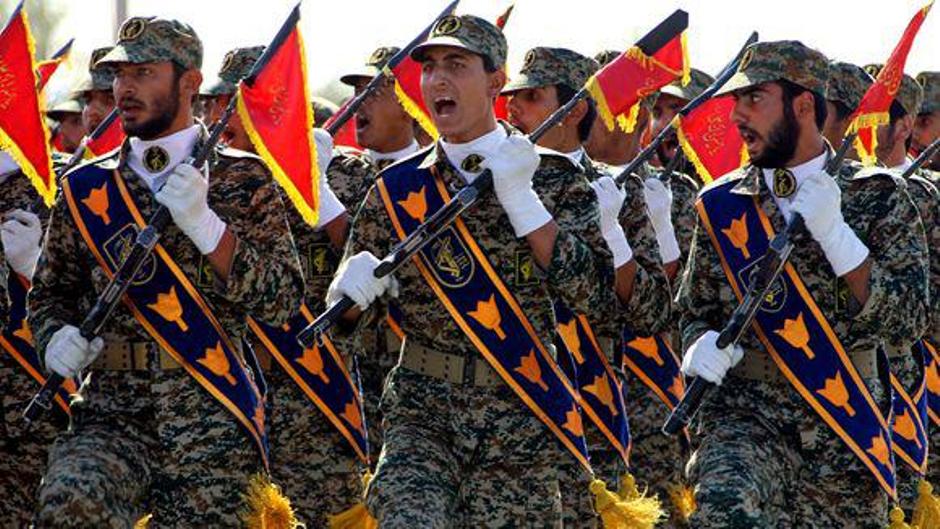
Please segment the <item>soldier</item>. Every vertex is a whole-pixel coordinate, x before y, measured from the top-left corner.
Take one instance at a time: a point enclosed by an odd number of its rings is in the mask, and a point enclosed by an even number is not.
[[[496,124],[492,103],[505,83],[506,40],[494,25],[476,16],[444,17],[433,27],[430,39],[411,52],[422,65],[422,93],[441,138],[432,148],[384,169],[354,218],[345,258],[330,289],[329,302],[348,295],[358,306],[347,313],[339,331],[373,327],[376,316],[373,300],[397,293],[406,335],[399,362],[389,376],[382,399],[386,441],[367,494],[366,505],[383,528],[513,526],[559,527],[561,516],[556,466],[563,457],[583,457],[580,419],[570,387],[566,389],[547,348],[554,330],[550,290],[561,294],[572,310],[590,315],[592,307],[609,307],[614,287],[609,254],[597,226],[599,213],[593,191],[579,173],[540,162],[532,143]],[[477,179],[484,169],[491,170],[493,187],[422,252],[421,262],[403,267],[392,277],[375,278],[373,271],[384,255],[445,197]]]
[[[324,97],[312,96],[312,102],[314,114],[314,126],[318,128],[322,128],[326,122],[330,120],[334,114],[338,111],[337,105]]]
[[[0,497],[0,527],[27,527],[36,508],[36,495],[45,466],[49,447],[57,434],[67,424],[67,416],[57,404],[51,412],[50,420],[27,429],[21,415],[30,398],[39,388],[37,380],[29,373],[40,365],[32,346],[30,330],[26,322],[26,294],[41,252],[42,224],[44,219],[30,210],[38,201],[38,194],[8,154],[0,152],[0,267],[0,382]],[[43,207],[42,217],[48,217]]]
[[[633,258],[614,264],[635,267],[632,290],[629,297],[619,299],[622,305],[609,307],[605,317],[593,320],[592,326],[607,362],[613,364],[621,382],[624,375],[615,361],[615,344],[620,340],[624,322],[646,334],[652,334],[661,330],[668,317],[669,303],[668,285],[659,262],[655,233],[646,212],[642,181],[637,177],[629,177],[621,194],[614,192],[610,217],[614,223],[618,217]],[[502,94],[510,96],[508,107],[510,124],[529,134],[562,105],[566,104],[598,68],[596,60],[563,48],[536,47],[528,51],[522,69],[512,76]],[[542,166],[558,167],[579,173],[592,182],[601,204],[607,203],[600,196],[608,197],[599,181],[603,178],[611,184],[609,168],[590,159],[581,144],[592,134],[592,125],[596,117],[594,102],[589,99],[578,103],[562,121],[539,139],[537,149],[542,159]],[[592,467],[598,478],[603,480],[612,488],[617,488],[626,468],[622,456],[594,424],[588,427],[587,434]],[[591,497],[582,481],[577,479],[582,470],[572,462],[568,477],[562,479],[562,496],[565,515],[565,526],[577,527],[586,526],[593,516]],[[618,241],[610,245],[616,259],[623,242]],[[587,354],[588,345],[579,345],[572,354]],[[610,313],[619,315],[615,318],[608,317]]]
[[[915,155],[919,153],[933,142],[940,137],[940,72],[922,72],[915,77],[925,93],[922,106],[915,122],[912,150]],[[940,155],[936,155],[926,167],[936,172],[940,172]]]
[[[114,78],[113,69],[104,65],[97,65],[98,61],[108,53],[113,48],[109,46],[93,50],[89,62],[88,75],[77,88],[75,92],[83,103],[82,120],[86,131],[89,135],[108,116],[115,106],[112,85]]]
[[[267,390],[266,399],[270,408],[268,433],[270,445],[272,477],[290,499],[295,515],[309,527],[327,527],[327,515],[339,513],[354,504],[361,496],[362,488],[356,454],[329,420],[315,408],[314,404],[283,366],[276,362],[269,347],[276,347],[264,334],[264,329],[255,325],[252,329],[262,329],[262,334],[252,334],[250,340],[264,374]],[[296,209],[285,203],[288,210],[286,214],[306,279],[305,299],[313,312],[323,311],[323,299],[338,257],[328,261],[318,257],[320,248],[332,255],[338,255],[344,244],[349,215],[323,178],[321,182],[318,226],[313,227],[306,223]],[[263,52],[264,46],[233,49],[227,53],[218,76],[220,81],[205,92],[212,97],[207,111],[216,120],[235,93],[238,80],[246,76]],[[228,122],[223,135],[229,147],[253,153],[254,148],[239,116],[235,115]],[[317,129],[315,133],[321,174],[327,174],[326,166],[330,164],[331,143],[328,134]]]
[[[923,88],[909,75],[903,75],[896,96],[889,110],[889,125],[878,127],[876,153],[879,163],[900,173],[910,168],[911,162],[907,155],[913,140],[914,123],[923,100]],[[932,300],[934,306],[925,337],[932,344],[940,343],[940,311],[938,307],[940,292],[940,219],[940,193],[932,182],[938,181],[936,175],[931,171],[921,168],[908,179],[908,190],[917,208],[926,233],[930,257],[930,280]],[[922,382],[924,354],[931,354],[928,350],[900,350],[888,347],[886,352],[893,372],[910,396],[917,395]],[[909,465],[899,459],[898,468],[898,492],[901,504],[909,513],[917,497],[917,486],[922,476],[916,474]]]
[[[838,148],[841,144],[851,121],[854,111],[859,105],[866,92],[874,81],[873,77],[861,67],[850,63],[834,61],[829,64],[829,80],[826,87],[826,96],[827,115],[823,130],[823,135],[833,148]],[[856,149],[849,149],[847,156],[857,158]]]
[[[699,508],[689,521],[693,527],[883,527],[887,514],[887,492],[892,490],[893,470],[887,421],[890,393],[878,376],[877,350],[881,344],[907,349],[925,329],[928,311],[927,260],[924,233],[904,184],[887,172],[846,165],[834,176],[823,171],[832,153],[820,132],[827,116],[824,95],[828,73],[827,57],[794,40],[751,44],[736,73],[721,90],[736,97],[733,118],[749,151],[751,165],[725,176],[700,192],[697,206],[700,216],[678,298],[686,353],[682,371],[717,385],[697,416],[699,446],[688,467]],[[764,299],[762,308],[738,345],[719,349],[715,339],[735,307],[735,292],[746,288],[749,272],[763,256],[773,231],[780,232],[799,214],[806,225],[792,236],[794,249],[787,268]]]
[[[71,171],[62,182],[63,196],[54,209],[33,291],[32,310],[37,323],[36,336],[48,370],[68,378],[89,371],[73,409],[72,424],[52,448],[40,493],[36,527],[129,527],[149,510],[155,524],[170,526],[235,526],[244,507],[240,499],[252,474],[264,470],[266,459],[263,402],[238,347],[248,312],[280,324],[301,302],[303,281],[284,215],[284,208],[263,162],[239,151],[213,150],[208,169],[197,168],[184,161],[201,148],[207,133],[193,118],[191,105],[201,83],[202,43],[191,27],[178,21],[153,17],[133,17],[122,24],[117,45],[98,62],[115,68],[114,94],[128,138],[119,150]],[[76,327],[127,252],[139,226],[162,204],[173,219],[161,234],[158,248],[144,263],[124,298],[127,305],[117,307],[97,338],[86,340]],[[210,269],[217,281],[204,288],[194,285],[204,269]]]
[[[350,171],[343,175],[337,173],[336,186],[345,190],[343,194],[355,205],[360,204],[376,173],[390,165],[412,155],[420,149],[415,137],[414,119],[404,110],[394,91],[395,79],[390,76],[385,78],[382,86],[367,99],[356,113],[356,142],[366,149],[363,158],[369,162],[373,168],[371,175]],[[363,397],[369,429],[370,448],[374,454],[378,454],[382,445],[382,423],[379,402],[388,373],[397,362],[401,345],[400,324],[396,318],[399,311],[393,306],[389,306],[386,321],[380,321],[374,338],[361,340],[365,349],[358,364],[362,382]],[[363,67],[342,76],[339,81],[353,88],[358,95],[400,49],[396,47],[379,47],[370,56]]]
[[[51,132],[53,140],[53,146],[58,152],[71,153],[76,150],[86,132],[82,120],[82,105],[77,101],[70,98],[58,103],[46,112],[46,116],[56,124]]]

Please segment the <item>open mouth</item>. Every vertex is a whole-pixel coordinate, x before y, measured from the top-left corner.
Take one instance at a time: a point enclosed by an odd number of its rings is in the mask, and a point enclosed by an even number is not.
[[[355,116],[356,129],[360,131],[367,129],[371,121],[369,117],[361,113],[356,113]]]
[[[136,114],[142,111],[143,107],[140,103],[132,101],[127,101],[125,102],[121,102],[118,106],[122,119]]]
[[[447,97],[439,97],[434,99],[433,104],[435,114],[441,117],[447,117],[453,115],[456,111],[456,101]]]

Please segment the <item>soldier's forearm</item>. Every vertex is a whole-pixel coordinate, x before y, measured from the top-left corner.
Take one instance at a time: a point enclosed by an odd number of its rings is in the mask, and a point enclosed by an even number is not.
[[[559,229],[555,221],[553,220],[525,236],[536,263],[542,270],[547,270],[550,266]]]
[[[627,305],[632,297],[634,288],[637,271],[637,264],[636,259],[631,259],[630,261],[616,269],[615,276],[615,287],[618,297],[622,304]]]
[[[679,270],[679,261],[675,260],[668,263],[663,263],[663,268],[670,283],[674,282]]]
[[[237,240],[233,233],[227,227],[220,241],[215,250],[214,250],[206,256],[214,272],[221,282],[227,283],[228,281],[234,259],[235,250],[237,245]]]
[[[323,227],[328,236],[333,247],[341,251],[345,245],[349,227],[349,214],[344,212],[328,223]]]
[[[850,291],[857,302],[859,307],[863,306],[867,303],[870,293],[871,265],[871,259],[869,258],[853,270],[843,276],[847,284]]]

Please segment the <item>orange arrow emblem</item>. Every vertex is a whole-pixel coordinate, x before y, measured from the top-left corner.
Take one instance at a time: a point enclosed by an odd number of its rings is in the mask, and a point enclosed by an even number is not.
[[[579,437],[583,436],[583,426],[581,416],[575,405],[573,405],[571,410],[566,413],[566,421],[563,427],[576,436]]]
[[[575,359],[578,365],[584,364],[584,358],[580,351],[580,339],[578,335],[577,328],[578,323],[576,318],[573,317],[568,323],[558,323],[557,330],[565,346]]]
[[[601,375],[594,378],[593,384],[583,387],[584,391],[592,394],[604,405],[608,408],[612,416],[618,416],[618,411],[614,403],[614,395],[609,381],[607,375]]]
[[[421,222],[425,221],[427,210],[427,203],[425,193],[425,188],[423,185],[418,192],[409,192],[406,198],[397,202],[412,218]]]
[[[747,245],[749,239],[749,235],[746,221],[747,213],[743,213],[739,219],[734,219],[729,227],[721,230],[723,234],[727,237],[735,248],[741,251],[745,259],[750,259],[750,254]]]
[[[828,400],[832,405],[842,408],[850,417],[854,417],[856,413],[849,401],[849,395],[840,372],[838,370],[833,378],[827,378],[825,382],[824,388],[816,391]]]
[[[324,364],[319,346],[313,345],[315,347],[304,349],[302,356],[296,359],[296,362],[306,369],[311,374],[320,378],[324,384],[329,384],[330,380],[324,369]]]
[[[497,337],[501,340],[506,340],[506,335],[500,326],[501,320],[501,316],[495,298],[495,294],[493,294],[486,300],[477,302],[477,307],[475,311],[470,311],[468,314],[476,320],[481,325],[485,328],[496,333]]]
[[[187,332],[189,328],[182,318],[183,310],[175,290],[175,286],[171,286],[169,292],[165,293],[158,293],[156,303],[146,305],[168,322],[176,323],[183,332]]]
[[[637,337],[626,344],[630,347],[640,352],[645,357],[654,361],[660,367],[664,365],[664,361],[659,351],[655,337],[650,336],[648,337]]]
[[[233,386],[238,382],[230,372],[230,366],[229,361],[225,354],[219,341],[216,346],[212,348],[207,348],[205,352],[205,357],[197,359],[197,362],[211,371],[215,376],[222,377]]]
[[[107,189],[107,181],[98,188],[92,188],[89,194],[86,198],[82,199],[82,203],[95,215],[102,219],[103,222],[106,226],[110,224],[111,220],[108,212],[109,208],[109,201]]]
[[[903,413],[895,417],[894,426],[894,431],[906,440],[915,442],[918,448],[922,448],[922,444],[917,435],[917,429],[909,410],[905,408]]]
[[[883,465],[887,465],[889,461],[889,456],[887,444],[882,435],[877,435],[872,440],[872,446],[865,451],[872,456]]]
[[[802,350],[809,359],[815,359],[815,354],[809,346],[810,336],[804,320],[803,314],[801,311],[795,319],[784,319],[784,328],[773,331],[778,335],[782,337],[791,347]]]
[[[350,402],[345,405],[344,410],[341,415],[351,426],[361,433],[363,432],[362,416],[359,408],[354,402]]]
[[[528,355],[521,357],[521,361],[520,366],[516,367],[515,371],[523,376],[531,383],[536,384],[544,391],[548,392],[549,388],[542,378],[541,369],[537,358],[533,349]]]

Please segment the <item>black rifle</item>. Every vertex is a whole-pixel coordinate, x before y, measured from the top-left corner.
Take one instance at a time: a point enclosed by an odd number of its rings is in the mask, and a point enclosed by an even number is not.
[[[444,229],[455,221],[460,215],[474,204],[481,195],[492,188],[492,173],[487,168],[472,183],[464,187],[446,204],[436,212],[400,243],[382,261],[373,272],[376,278],[386,277],[391,274],[424,248],[428,244]],[[346,312],[355,306],[355,302],[347,296],[343,296],[340,300],[333,304],[313,322],[298,333],[297,340],[303,347],[308,348],[319,342],[321,336],[336,324]],[[674,35],[688,24],[688,15],[683,11],[677,10],[640,40],[637,45],[643,44],[643,51],[651,55],[669,41]],[[588,91],[582,88],[564,105],[558,109],[528,136],[534,144],[573,109],[577,103],[588,95]]]
[[[98,335],[141,267],[160,239],[161,234],[173,218],[165,207],[159,206],[146,225],[138,234],[130,250],[105,289],[98,297],[94,305],[80,324],[79,330],[82,337],[90,341]],[[51,372],[40,390],[33,398],[22,414],[26,422],[32,422],[43,412],[51,407],[54,396],[64,381],[63,376]],[[236,107],[237,97],[232,97],[224,113],[213,126],[208,137],[194,156],[184,162],[197,167],[203,167],[211,155]],[[271,43],[255,64],[243,81],[250,85],[296,26],[300,14],[298,4],[293,10]]]
[[[905,178],[912,176],[918,169],[927,164],[940,149],[940,138],[938,138],[921,152],[916,159],[914,159],[910,167],[903,172],[902,176]]]
[[[737,344],[753,320],[774,283],[782,272],[794,248],[792,240],[793,236],[804,227],[804,219],[795,213],[788,227],[773,238],[759,266],[751,274],[747,292],[719,334],[716,345],[720,349]],[[697,412],[706,396],[716,386],[700,377],[696,377],[688,387],[682,399],[671,412],[662,429],[665,434],[673,435],[685,428]],[[856,135],[853,133],[846,137],[836,152],[826,165],[826,171],[830,174],[837,173]]]

